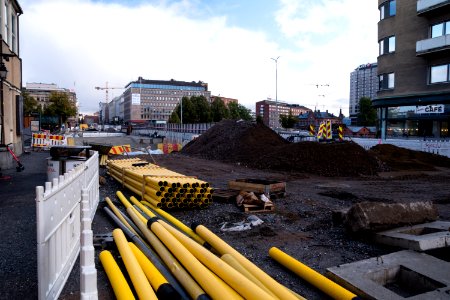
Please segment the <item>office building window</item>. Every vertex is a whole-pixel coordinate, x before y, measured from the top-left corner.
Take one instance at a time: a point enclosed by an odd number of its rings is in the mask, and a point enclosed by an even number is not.
[[[449,65],[448,64],[444,65],[432,66],[430,69],[430,83],[437,83],[448,82],[449,80]]]
[[[390,36],[392,37],[387,37],[379,41],[379,55],[381,55],[395,52],[395,36]]]
[[[379,80],[379,90],[393,89],[395,86],[395,74],[393,73],[389,73],[387,74],[382,74],[378,76]]]
[[[450,21],[446,21],[446,22],[439,23],[431,26],[431,38],[433,38],[445,35],[450,34]]]
[[[385,2],[379,7],[380,15],[380,20],[382,20],[388,17],[395,16],[396,14],[396,0],[390,0]]]

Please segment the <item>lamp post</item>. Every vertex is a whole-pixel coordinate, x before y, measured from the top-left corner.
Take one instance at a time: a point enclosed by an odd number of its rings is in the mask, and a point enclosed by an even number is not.
[[[277,88],[277,69],[278,59],[281,57],[279,56],[276,58],[271,58],[274,62],[275,60],[276,70],[276,74],[275,78],[276,86],[276,118],[275,122],[276,126],[274,127],[278,128],[279,118],[278,109],[278,105]]]

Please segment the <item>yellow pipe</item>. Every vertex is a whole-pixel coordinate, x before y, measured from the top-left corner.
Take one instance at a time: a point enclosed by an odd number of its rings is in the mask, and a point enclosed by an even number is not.
[[[138,235],[138,234],[133,228],[125,219],[122,215],[119,210],[112,202],[109,197],[105,197],[105,201],[106,201],[108,205],[114,213],[127,228],[135,234]]]
[[[270,290],[274,294],[279,298],[285,300],[290,299],[295,300],[299,299],[291,293],[286,287],[282,285],[271,277],[266,273],[259,268],[249,260],[213,233],[203,225],[199,225],[195,227],[195,232],[222,255],[227,253],[232,255],[242,265]]]
[[[136,212],[136,213],[143,222],[147,222],[146,221],[145,217],[140,214],[132,205],[126,198],[121,191],[116,191],[116,193],[117,197],[118,197],[125,207],[126,209],[130,208]]]
[[[273,297],[260,288],[254,283],[205,248],[200,245],[181,233],[181,232],[164,222],[162,220],[158,222],[168,231],[192,253],[195,257],[217,275],[226,283],[229,285],[243,297],[246,299],[251,299],[256,300],[265,299],[270,300],[274,299]]]
[[[108,250],[104,250],[99,254],[99,258],[103,266],[113,289],[115,295],[118,300],[126,300],[135,299],[135,298],[126,280],[119,267],[115,261],[112,255]]]
[[[201,263],[171,234],[158,222],[152,222],[151,218],[147,224],[147,225],[169,249],[172,253],[184,266],[188,270],[192,276],[202,287],[211,298],[216,299],[236,299],[227,289],[222,286],[221,282],[208,275],[209,270]]]
[[[266,292],[274,297],[277,297],[270,290],[266,288],[264,284],[263,284],[254,276],[239,263],[232,255],[228,254],[225,254],[221,256],[222,260],[235,269],[250,280],[257,285]]]
[[[133,210],[127,208],[127,211],[130,216],[135,223],[144,235],[146,239],[156,251],[160,257],[169,268],[169,269],[174,276],[183,287],[192,299],[199,299],[202,295],[206,295],[204,291],[184,268],[179,263],[176,259],[164,245],[155,235],[154,233],[147,228],[146,224],[141,221]]]
[[[150,285],[144,273],[128,244],[125,236],[121,229],[114,229],[113,234],[114,240],[117,246],[124,263],[139,299],[153,299],[157,300],[156,295]]]
[[[146,205],[168,221],[187,234],[197,242],[202,245],[204,245],[205,241],[197,234],[190,228],[176,218],[171,215],[163,210],[156,207],[150,203],[145,201],[141,201],[142,204]],[[149,211],[147,207],[143,207],[150,213],[152,212],[150,211]],[[152,217],[157,215],[152,213]]]
[[[269,251],[269,255],[278,262],[293,272],[319,289],[331,297],[335,299],[356,299],[357,296],[314,270],[303,264],[297,260],[275,247],[271,247]]]
[[[145,274],[150,283],[157,294],[158,298],[167,299],[181,299],[181,296],[172,286],[160,272],[146,256],[131,242],[129,242],[129,245]]]

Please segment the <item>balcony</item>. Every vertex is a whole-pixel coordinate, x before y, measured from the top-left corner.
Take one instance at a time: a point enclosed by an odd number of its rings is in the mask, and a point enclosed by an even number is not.
[[[450,0],[418,0],[417,3],[417,13],[418,15],[426,13],[443,7],[450,4]]]
[[[416,46],[416,55],[419,56],[442,51],[446,51],[450,50],[450,35],[444,35],[434,38],[427,39],[425,40],[417,41]]]

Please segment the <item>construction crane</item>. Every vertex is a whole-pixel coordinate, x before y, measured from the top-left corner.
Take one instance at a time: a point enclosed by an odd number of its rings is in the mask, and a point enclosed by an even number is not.
[[[107,104],[109,100],[109,90],[112,89],[125,89],[122,87],[110,87],[108,86],[108,82],[106,82],[104,87],[102,87],[96,86],[95,89],[98,90],[105,90],[105,104]]]
[[[106,105],[108,104],[109,100],[109,90],[114,89],[124,89],[121,87],[110,87],[108,86],[108,82],[106,82],[104,87],[102,87],[96,86],[95,89],[98,90],[105,90],[105,116],[102,117],[102,121],[103,125],[105,123],[106,111]],[[100,113],[102,110],[100,105],[100,107]]]

